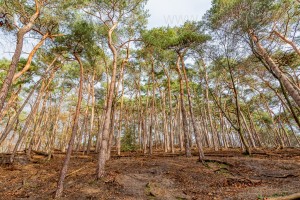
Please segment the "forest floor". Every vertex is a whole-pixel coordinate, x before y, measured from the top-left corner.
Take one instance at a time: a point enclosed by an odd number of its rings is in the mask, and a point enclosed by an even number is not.
[[[67,178],[66,177],[63,199],[119,199],[128,200],[159,199],[163,200],[180,199],[198,199],[202,200],[219,199],[266,199],[266,197],[278,197],[300,192],[300,149],[266,150],[255,151],[252,156],[245,156],[238,150],[233,149],[216,152],[205,150],[208,161],[205,166],[198,162],[196,156],[189,158],[184,157],[182,152],[174,155],[157,152],[151,156],[145,156],[139,153],[123,153],[121,157],[113,155],[111,160],[107,164],[107,175],[101,180],[95,180],[95,172],[97,160],[95,154],[88,156],[77,153],[72,156]],[[34,161],[10,165],[5,164],[0,167],[0,199],[49,199],[53,197],[64,156],[63,154],[57,154],[49,161],[45,161],[43,157],[35,156]]]

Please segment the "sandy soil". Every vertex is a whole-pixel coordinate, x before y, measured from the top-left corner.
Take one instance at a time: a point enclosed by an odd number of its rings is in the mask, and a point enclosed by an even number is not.
[[[121,199],[125,200],[144,199],[170,200],[174,199],[199,199],[204,200],[217,199],[264,199],[268,197],[284,196],[290,194],[300,192],[300,149],[286,149],[282,150],[264,150],[256,151],[253,156],[244,156],[237,150],[229,150],[217,152],[206,150],[207,159],[211,160],[205,166],[198,162],[196,156],[187,159],[180,152],[174,155],[157,152],[151,156],[147,156],[137,153],[125,153],[120,157],[114,155],[107,165],[107,176],[100,180],[95,180],[96,158],[95,154],[88,156],[78,153],[72,156],[69,172],[65,182],[64,199]],[[57,154],[48,162],[41,156],[35,156],[33,161],[20,163],[12,165],[3,164],[0,168],[0,199],[6,200],[13,199],[52,199],[55,189],[64,156],[63,154]]]

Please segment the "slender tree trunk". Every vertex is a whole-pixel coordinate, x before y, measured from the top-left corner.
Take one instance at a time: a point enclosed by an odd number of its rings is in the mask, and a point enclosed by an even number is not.
[[[173,113],[172,98],[171,81],[170,75],[169,74],[165,68],[164,69],[164,70],[168,80],[168,95],[169,111],[169,130],[170,140],[171,152],[173,153],[175,152],[174,145],[174,133],[172,127],[172,117]]]
[[[300,142],[299,138],[295,132],[292,125],[289,123],[288,124],[288,125],[290,128],[292,132],[294,137],[295,137],[295,140],[299,147],[300,147]]]
[[[166,108],[165,95],[163,91],[161,91],[161,99],[162,103],[161,104],[162,106],[161,111],[162,109],[163,119],[163,127],[164,143],[163,142],[164,151],[165,153],[169,151],[169,143],[168,136],[167,125]],[[170,124],[172,124],[171,121]]]
[[[237,125],[238,123],[237,130],[240,136],[241,141],[244,146],[246,151],[245,153],[251,155],[251,150],[247,141],[245,137],[242,132],[241,119],[241,112],[239,102],[238,96],[238,92],[236,87],[233,75],[232,68],[230,65],[228,58],[227,57],[228,66],[230,74],[231,82],[232,82],[232,86],[234,94],[235,101],[236,107]]]
[[[283,41],[291,46],[300,57],[300,49],[298,49],[295,43],[287,38],[283,35],[277,31],[275,30],[273,30],[273,33],[277,36]]]
[[[38,97],[33,108],[31,112],[27,118],[23,127],[19,135],[19,137],[12,153],[10,157],[10,162],[13,163],[15,155],[17,152],[23,139],[26,138],[27,132],[28,134],[27,130],[30,125],[32,121],[32,118],[35,114],[38,108],[40,101],[40,97]]]
[[[256,145],[254,140],[252,132],[249,127],[247,123],[246,119],[242,111],[241,113],[240,113],[246,129],[248,133],[251,143],[254,149],[256,149]]]
[[[15,146],[12,155],[11,153],[10,162],[12,163],[14,159],[16,152],[17,152],[20,145],[23,139],[27,137],[25,136],[28,134],[27,130],[30,125],[32,121],[34,116],[35,116],[38,109],[40,105],[40,101],[41,101],[43,95],[47,88],[46,87],[45,82],[43,82],[42,86],[39,91],[37,95],[37,97],[34,104],[32,109],[29,115],[26,120],[24,125],[19,135],[18,141],[17,142]],[[51,79],[50,79],[49,82],[53,80]]]
[[[42,80],[41,78],[34,86],[29,94],[22,105],[18,110],[14,117],[11,121],[11,122],[5,129],[2,134],[0,138],[0,146],[4,140],[5,140],[7,136],[13,128],[16,123],[18,120],[19,116],[28,102],[31,97],[36,89],[37,89],[38,86]]]
[[[262,143],[259,135],[257,131],[256,132],[256,128],[252,118],[252,116],[249,109],[248,110],[248,114],[250,122],[250,126],[252,127],[252,130],[256,137],[257,142],[260,148],[261,146],[262,148]]]
[[[297,124],[299,129],[300,129],[300,122],[298,117],[295,111],[294,106],[292,106],[292,104],[287,94],[286,93],[285,88],[284,88],[282,83],[280,80],[280,84],[282,91],[282,92],[286,100],[290,111],[296,123]]]
[[[183,139],[184,137],[182,131],[182,123],[181,108],[181,101],[178,101],[178,112],[177,116],[178,114],[177,125],[178,135],[179,141],[180,151],[183,151],[184,147],[184,139]]]
[[[120,105],[119,118],[119,128],[117,138],[117,155],[119,155],[120,157],[121,153],[121,139],[122,125],[123,109],[124,93],[124,87],[122,83],[122,88],[121,101]]]
[[[78,123],[79,119],[80,111],[83,95],[83,65],[79,56],[75,53],[74,55],[76,59],[79,64],[80,68],[80,81],[79,88],[78,99],[76,107],[76,111],[74,117],[72,129],[72,132],[68,147],[68,148],[64,162],[60,173],[60,177],[57,185],[57,189],[56,191],[55,198],[61,197],[63,192],[63,186],[64,180],[67,174],[68,167],[75,140],[76,134],[78,130]]]
[[[281,128],[286,139],[286,143],[289,144],[286,146],[291,147],[292,146],[291,143],[290,139],[287,132],[286,131],[284,125],[282,124],[281,117],[279,117],[278,120],[278,122]]]
[[[111,156],[111,149],[114,136],[115,128],[115,105],[113,105],[111,115],[110,129],[109,140],[108,144],[107,155],[106,159],[109,160],[110,160]]]
[[[224,118],[221,111],[220,110],[220,115],[219,113],[220,118],[220,122],[221,130],[223,138],[224,148],[227,149],[228,149],[228,143],[226,137],[225,131],[225,127]]]
[[[33,49],[29,54],[27,61],[23,69],[15,74],[13,77],[13,82],[25,73],[30,69],[30,66],[33,58],[39,48],[44,44],[45,40],[49,37],[49,33],[46,33],[39,42]],[[57,58],[57,56],[53,62],[53,64],[56,60]]]
[[[296,113],[295,108],[292,104],[292,103],[289,98],[287,94],[286,93],[285,89],[282,84],[282,83],[278,78],[278,80],[280,84],[281,90],[286,101],[286,102],[284,101],[282,97],[277,90],[272,87],[269,82],[263,79],[263,77],[260,77],[265,83],[275,94],[285,107],[289,110],[298,126],[300,129],[300,123],[299,118],[298,118]],[[277,78],[275,74],[274,76],[276,78]]]
[[[183,84],[183,80],[180,68],[180,58],[178,57],[177,63],[176,63],[178,75],[179,75],[180,94],[180,101],[182,117],[184,137],[185,153],[186,157],[191,157],[191,150],[188,133],[188,124],[186,111],[184,103],[184,93]]]
[[[109,138],[111,117],[112,107],[114,95],[115,86],[117,69],[118,52],[117,51],[113,44],[112,37],[113,32],[116,28],[117,27],[117,23],[115,23],[109,31],[108,34],[108,44],[113,54],[113,70],[111,78],[111,81],[109,85],[109,89],[107,99],[107,104],[106,108],[105,119],[103,127],[103,132],[100,150],[98,154],[98,163],[97,170],[96,175],[97,173],[97,178],[99,179],[105,175],[105,166],[107,155],[108,146]]]
[[[206,108],[204,106],[203,111],[204,114],[203,119],[203,124],[205,125],[206,133],[207,131],[208,146],[209,148],[214,147],[215,147],[213,143],[215,142],[211,141],[214,139],[211,137],[210,138],[209,129],[209,125],[211,125],[211,124],[207,118],[208,118],[207,111],[206,113],[207,105]]]
[[[279,148],[284,148],[285,146],[279,131],[278,127],[277,127],[273,117],[273,115],[275,115],[270,108],[267,102],[266,101],[265,99],[264,102],[264,103],[267,110],[270,116],[272,124],[272,126],[274,130],[275,137],[275,139],[277,135],[277,139],[279,144]]]
[[[137,83],[138,91],[138,105],[139,121],[139,128],[138,133],[139,131],[139,136],[138,141],[139,139],[139,148],[141,152],[142,150],[142,140],[143,124],[143,116],[142,105],[141,94],[140,81],[140,77],[139,75],[138,85]]]
[[[146,154],[147,152],[147,117],[145,116],[142,121],[143,137],[143,154]],[[145,113],[147,113],[146,110]]]
[[[91,88],[89,84],[88,85],[88,93],[87,91],[88,95],[87,104],[85,110],[83,118],[83,120],[80,130],[78,141],[76,149],[77,153],[78,152],[82,149],[81,146],[81,144],[84,148],[85,143],[85,139],[83,145],[82,143],[82,139],[85,138],[86,132],[87,134],[87,129],[88,129],[87,125],[89,110],[89,106],[91,95],[91,91],[90,93]],[[83,151],[84,153],[84,150]]]
[[[41,125],[45,115],[46,105],[46,103],[48,99],[48,95],[45,95],[44,99],[43,100],[42,107],[40,113],[38,117],[39,117],[34,123],[33,133],[32,136],[29,147],[28,148],[26,153],[28,158],[31,158],[31,151],[35,143],[36,137],[39,132],[40,134]]]
[[[88,154],[90,154],[90,152],[92,144],[93,132],[94,125],[95,109],[95,85],[94,87],[95,74],[96,72],[94,68],[93,73],[92,79],[90,85],[91,83],[91,95],[92,101],[91,110],[90,127],[88,136],[87,153]]]
[[[0,138],[0,146],[5,139],[9,133],[12,129],[17,120],[18,120],[19,116],[23,110],[24,108],[27,104],[34,92],[37,88],[41,82],[45,80],[49,74],[50,72],[50,78],[48,79],[52,79],[54,74],[59,68],[59,66],[52,69],[49,68],[52,66],[48,66],[47,70],[44,74],[40,79],[40,80],[36,82],[33,88],[28,96],[25,100],[21,107],[18,110],[16,114],[12,120],[11,121],[10,125],[6,127],[6,128],[3,132]],[[49,86],[50,82],[49,82],[47,86],[44,88],[46,88]],[[0,120],[1,122],[1,118]]]
[[[152,61],[152,69],[151,73],[152,79],[152,102],[151,107],[150,120],[150,124],[149,141],[149,154],[152,155],[153,153],[153,148],[152,150],[153,142],[153,133],[154,123],[155,101],[155,83],[154,66],[154,61]]]
[[[101,115],[98,116],[98,132],[96,144],[95,151],[97,153],[99,153],[102,143],[103,132],[104,131],[100,128],[103,127],[105,119],[105,110],[102,114],[101,112]]]
[[[210,147],[210,142],[209,135],[207,129],[207,124],[205,123],[203,115],[201,115],[200,118],[201,124],[204,134],[206,145],[206,147]]]
[[[124,96],[124,69],[128,61],[129,57],[129,45],[127,48],[127,53],[126,58],[122,61],[120,75],[121,76],[120,80],[119,80],[116,88],[117,88],[118,91],[121,83],[121,99],[119,115],[119,129],[117,135],[117,155],[121,156],[120,155],[121,151],[121,141],[122,123],[123,106]]]
[[[205,68],[205,80],[206,84],[205,95],[207,108],[207,112],[210,125],[212,135],[212,139],[215,152],[219,150],[219,146],[217,142],[217,134],[215,129],[214,128],[213,122],[211,114],[210,102],[209,101],[209,91],[208,76],[206,66],[204,62],[203,60],[203,65]]]
[[[22,88],[22,85],[20,85],[17,91],[13,93],[7,103],[2,112],[1,114],[0,112],[0,126],[2,125],[1,120],[7,113],[10,109],[14,103],[18,101],[17,99]]]
[[[185,66],[184,59],[182,55],[180,55],[180,57],[182,69],[184,76],[186,85],[187,95],[188,95],[189,111],[191,119],[194,132],[198,149],[199,157],[199,161],[203,163],[204,163],[205,158],[203,150],[201,138],[201,134],[199,129],[196,123],[193,111],[193,107],[191,97],[189,83],[188,78],[186,72]]]

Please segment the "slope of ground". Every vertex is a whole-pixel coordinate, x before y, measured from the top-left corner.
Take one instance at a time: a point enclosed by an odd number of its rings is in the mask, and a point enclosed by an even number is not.
[[[107,163],[107,176],[101,180],[95,181],[96,155],[87,156],[78,153],[72,157],[69,173],[65,182],[64,199],[122,199],[126,200],[141,199],[159,199],[163,200],[182,199],[261,199],[267,197],[283,196],[300,192],[300,149],[285,149],[281,150],[258,151],[252,156],[244,156],[237,150],[229,150],[217,152],[206,151],[208,161],[205,167],[197,161],[197,157],[187,158],[180,154],[173,155],[157,152],[151,156],[146,156],[136,153],[125,153],[120,157],[115,156]],[[35,157],[34,162],[10,165],[1,165],[0,170],[0,199],[51,199],[54,193],[64,155],[57,153],[51,161],[44,161],[42,157]]]

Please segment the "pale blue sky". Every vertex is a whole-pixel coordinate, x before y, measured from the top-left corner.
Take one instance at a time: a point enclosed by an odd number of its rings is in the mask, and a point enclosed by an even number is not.
[[[195,21],[200,20],[205,13],[211,6],[211,0],[148,0],[148,3],[146,7],[149,11],[150,16],[149,23],[148,27],[150,28],[164,26],[176,26],[181,25],[187,20]]]

